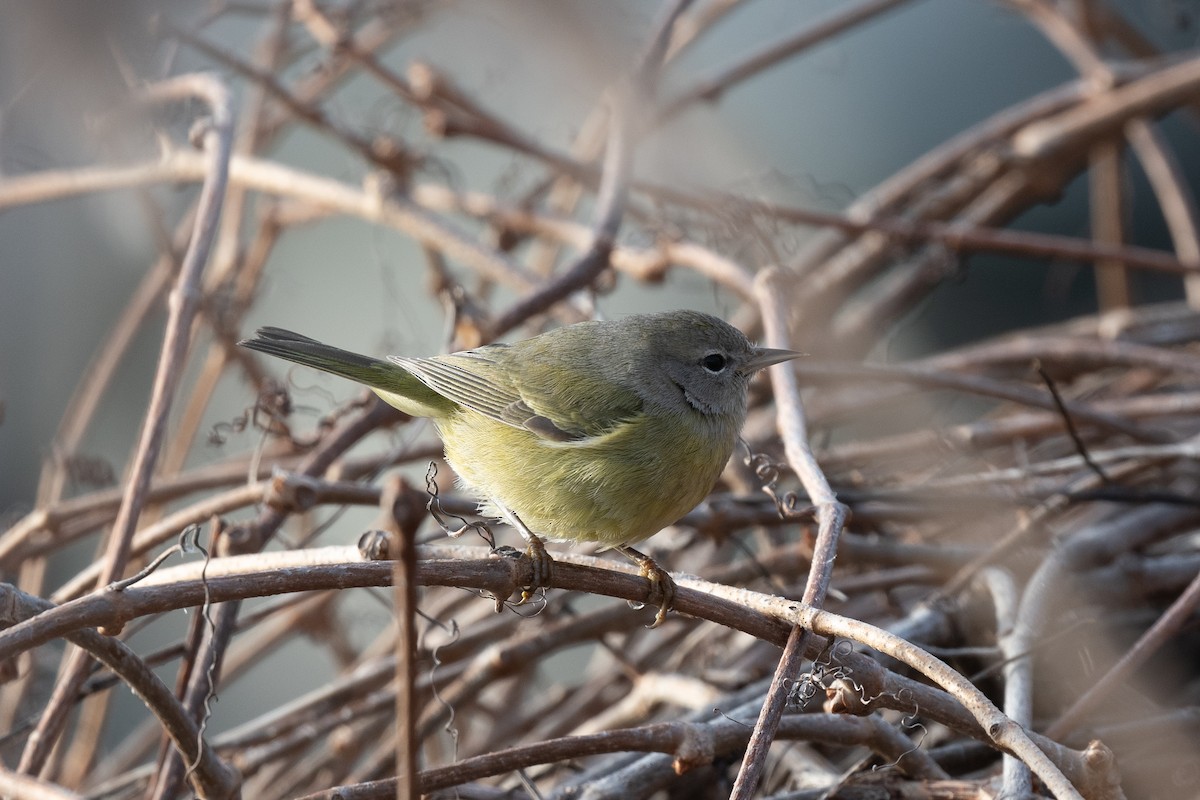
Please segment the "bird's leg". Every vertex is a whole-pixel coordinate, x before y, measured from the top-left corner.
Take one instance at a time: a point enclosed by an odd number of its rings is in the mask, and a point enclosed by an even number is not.
[[[547,551],[541,538],[531,531],[515,513],[501,504],[495,503],[506,521],[518,531],[527,544],[526,557],[531,561],[532,573],[530,585],[523,587],[520,604],[528,602],[538,588],[548,588],[551,583],[554,561]]]
[[[647,627],[654,629],[659,626],[663,621],[667,612],[673,607],[676,595],[676,584],[668,572],[663,569],[650,557],[631,547],[618,545],[615,549],[636,563],[639,567],[640,575],[650,581],[650,590],[647,597],[647,603],[653,603],[656,598],[660,598],[658,611],[652,624]]]

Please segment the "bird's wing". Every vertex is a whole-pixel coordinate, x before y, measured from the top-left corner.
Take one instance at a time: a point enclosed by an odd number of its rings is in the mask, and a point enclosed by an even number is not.
[[[583,373],[578,363],[545,357],[544,353],[513,353],[512,345],[494,344],[472,350],[429,358],[391,356],[390,360],[405,368],[433,390],[461,405],[505,424],[526,429],[548,441],[575,442],[602,435],[640,410],[643,404],[636,393],[614,385],[605,385],[602,391],[596,391],[596,375]]]
[[[389,360],[409,371],[430,388],[454,402],[497,420],[506,421],[502,417],[505,407],[521,399],[512,383],[501,369],[497,369],[494,361],[486,358],[483,354],[488,348],[427,358],[389,356]]]

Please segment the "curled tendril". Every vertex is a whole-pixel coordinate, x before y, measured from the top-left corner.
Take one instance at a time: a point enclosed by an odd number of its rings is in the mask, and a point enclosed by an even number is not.
[[[199,552],[203,554],[207,560],[210,556],[205,548],[199,544],[200,524],[193,523],[182,530],[178,542],[158,555],[140,571],[129,577],[109,584],[107,588],[111,591],[122,591],[139,582],[152,573],[169,558],[176,554],[185,554]]]
[[[829,663],[832,663],[834,659],[853,654],[853,645],[847,640],[835,640],[827,647],[825,652],[829,653]]]
[[[448,642],[434,646],[430,650],[431,664],[429,670],[429,685],[434,698],[447,712],[447,720],[443,730],[451,737],[453,744],[453,757],[457,759],[459,732],[455,724],[456,711],[453,705],[442,696],[439,690],[437,678],[437,670],[442,664],[440,653],[442,647],[453,644],[459,640],[461,632],[456,620],[452,619],[448,625],[434,618],[422,613],[423,617],[448,633],[450,638]]]
[[[178,541],[179,552],[183,554],[188,554],[199,553],[208,558],[210,553],[207,550],[200,542],[200,533],[201,529],[198,524],[193,524],[188,526],[180,533]]]
[[[872,766],[872,771],[876,771],[897,768],[902,759],[907,755],[920,749],[929,733],[928,728],[919,720],[920,712],[919,705],[914,700],[912,712],[902,717],[900,723],[902,727],[911,730],[916,730],[920,732],[912,747],[898,754],[891,763]],[[895,694],[897,700],[910,691],[906,688]]]
[[[811,672],[800,676],[797,680],[790,683],[787,688],[786,705],[793,708],[802,709],[806,708],[812,700],[816,697],[819,685]]]
[[[469,531],[473,531],[483,539],[492,551],[496,550],[495,537],[489,527],[482,521],[469,521],[458,515],[445,511],[440,502],[439,490],[436,482],[437,470],[436,462],[430,461],[425,477],[426,492],[429,497],[426,506],[428,511],[445,533],[452,538],[456,538]],[[456,528],[451,525],[451,519],[460,523]]]
[[[228,436],[243,433],[251,424],[251,416],[257,412],[257,407],[227,421],[215,423],[209,431],[208,444],[215,447],[223,446],[227,442]]]
[[[548,607],[547,592],[546,587],[539,587],[530,596],[532,600],[521,599],[517,601],[501,598],[483,589],[473,590],[480,598],[494,602],[497,613],[506,609],[526,619],[539,616]],[[498,552],[509,548],[502,547],[498,548]]]
[[[781,518],[790,519],[812,515],[814,506],[802,502],[800,495],[794,491],[779,492],[777,487],[783,471],[783,465],[771,459],[768,455],[751,451],[748,443],[743,440],[742,443],[748,453],[743,459],[743,463],[752,471],[761,484],[762,491],[773,501]]]
[[[192,525],[181,532],[178,547],[182,553],[201,552],[204,557],[200,578],[204,591],[204,598],[200,611],[208,629],[209,643],[216,634],[216,623],[211,614],[212,608],[211,593],[207,578],[207,571],[211,557],[210,553],[199,541],[200,525]],[[204,755],[204,739],[208,724],[212,716],[212,703],[219,698],[216,691],[218,658],[211,657],[206,660],[205,673],[207,688],[204,696],[203,709],[198,726],[195,757],[189,764],[184,777],[185,781],[199,766]],[[217,536],[220,530],[219,519],[214,518],[213,538]]]
[[[853,644],[846,640],[833,640],[814,660],[811,669],[787,687],[787,702],[790,707],[803,709],[822,691],[826,691],[836,682],[846,683],[857,695],[864,707],[869,706],[884,695],[868,696],[865,687],[854,679],[852,669],[838,662],[842,656],[853,652]],[[908,730],[920,732],[910,748],[899,753],[892,762],[871,766],[872,771],[896,768],[905,756],[920,749],[929,732],[920,720],[920,708],[914,700],[911,704],[912,710],[901,718],[901,726]],[[905,696],[911,696],[911,690],[905,688],[886,695],[896,701],[897,707],[903,707]]]
[[[780,472],[778,464],[769,458],[766,454],[749,452],[744,459],[744,464],[754,472],[755,476],[767,486],[772,487],[778,482]]]
[[[852,645],[844,640],[835,640],[815,659],[811,668],[788,688],[786,703],[790,706],[804,708],[817,696],[818,692],[827,691],[837,681],[848,683],[859,696],[864,705],[870,704],[875,698],[867,698],[863,686],[853,679],[853,670],[837,662],[838,656],[852,652]]]
[[[204,558],[200,576],[204,597],[200,610],[210,638],[215,635],[216,625],[211,613],[212,604],[207,575],[211,554],[200,542],[201,525],[193,522],[182,530],[176,543],[158,555],[144,568],[129,578],[109,584],[107,590],[115,592],[123,591],[151,574],[169,558],[176,554],[202,554]],[[205,667],[205,678],[207,685],[198,727],[195,756],[188,764],[185,779],[197,769],[204,754],[204,738],[208,723],[211,717],[212,703],[216,698],[216,677],[217,659],[209,658]],[[213,517],[213,537],[218,536],[222,526],[220,518]]]

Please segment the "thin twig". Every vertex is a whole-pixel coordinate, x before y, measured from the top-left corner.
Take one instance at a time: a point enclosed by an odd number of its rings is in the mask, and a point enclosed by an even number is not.
[[[634,119],[654,95],[659,72],[673,25],[692,0],[668,0],[660,12],[644,50],[623,86],[613,91],[609,121],[609,130],[600,184],[597,194],[591,242],[586,251],[560,275],[498,316],[489,332],[492,337],[501,335],[530,317],[592,283],[607,266],[624,213],[634,152],[635,129]]]
[[[1104,484],[1110,484],[1111,480],[1098,463],[1094,460],[1079,433],[1054,380],[1039,361],[1035,361],[1035,367],[1051,395],[1069,436],[1079,456],[1087,466]]]

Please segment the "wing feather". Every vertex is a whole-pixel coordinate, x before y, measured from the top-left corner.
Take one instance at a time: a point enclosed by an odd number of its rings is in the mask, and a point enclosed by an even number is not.
[[[523,343],[515,345],[496,344],[468,351],[425,358],[392,356],[388,359],[404,368],[435,392],[463,406],[504,424],[528,430],[545,440],[562,443],[579,443],[603,435],[641,409],[641,400],[633,393],[615,388],[601,397],[580,389],[594,384],[594,376],[579,374],[579,361],[548,360],[543,353],[514,353]]]

